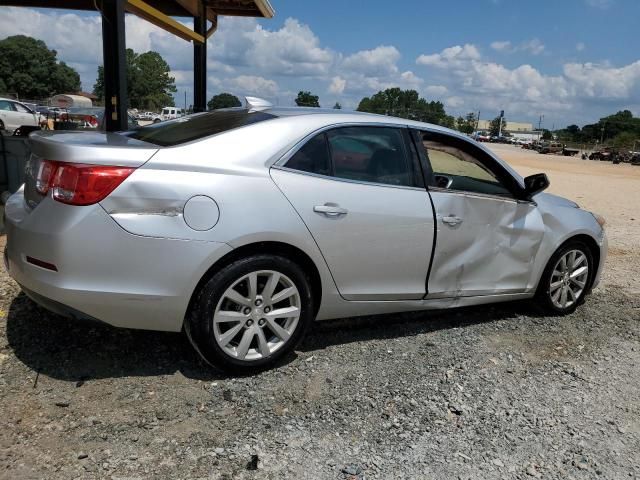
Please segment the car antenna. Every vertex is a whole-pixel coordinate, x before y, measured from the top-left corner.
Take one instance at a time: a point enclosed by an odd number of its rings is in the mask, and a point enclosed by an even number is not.
[[[251,112],[259,111],[269,109],[274,105],[263,99],[256,97],[251,97],[247,96],[245,99],[247,109]]]

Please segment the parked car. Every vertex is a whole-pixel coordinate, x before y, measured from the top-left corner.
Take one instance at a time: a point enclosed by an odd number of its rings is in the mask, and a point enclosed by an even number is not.
[[[312,321],[360,315],[457,307],[534,298],[540,306],[558,315],[572,312],[599,281],[607,251],[603,219],[558,196],[543,193],[549,182],[542,172],[522,179],[509,165],[481,145],[450,129],[409,120],[361,113],[313,108],[280,108],[249,98],[245,107],[199,113],[122,133],[78,132],[39,132],[30,136],[32,153],[25,184],[5,205],[7,240],[5,263],[10,274],[28,296],[49,310],[80,319],[96,319],[118,327],[184,332],[205,361],[235,371],[250,371],[268,366],[296,347]]]
[[[10,99],[0,97],[0,131],[5,131],[8,133],[12,133],[21,126],[35,127],[39,126],[39,117],[36,113],[20,102]]]

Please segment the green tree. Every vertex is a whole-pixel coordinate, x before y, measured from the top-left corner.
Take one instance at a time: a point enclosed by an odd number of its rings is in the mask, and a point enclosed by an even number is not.
[[[419,97],[418,91],[412,90],[405,90],[395,87],[378,92],[370,97],[366,97],[361,100],[356,110],[360,111],[393,116],[431,123],[453,128],[455,124],[455,118],[446,114],[443,103],[436,101],[429,102],[423,98]]]
[[[613,139],[613,143],[614,147],[621,149],[627,149],[629,150],[633,148],[635,143],[640,137],[632,132],[626,131],[620,133]]]
[[[297,106],[310,107],[320,107],[319,101],[319,97],[310,93],[312,92],[306,91],[300,91],[296,97],[295,102]]]
[[[337,101],[333,107],[333,109],[342,109],[342,107],[340,103],[338,102]]]
[[[542,134],[541,139],[546,141],[549,140],[553,140],[553,135],[551,131],[547,129],[543,129],[543,133]]]
[[[466,134],[470,134],[474,132],[476,128],[477,122],[476,113],[470,112],[463,118],[461,115],[456,121],[456,126],[459,131]]]
[[[497,116],[499,117],[494,118],[490,123],[490,135],[493,136],[498,136],[501,130],[504,131],[506,127],[506,119],[503,117]],[[502,127],[500,127],[501,123],[502,121]]]
[[[177,91],[174,77],[170,77],[170,68],[166,61],[156,52],[151,51],[140,54],[135,53],[132,49],[126,49],[127,91],[129,99],[128,107],[141,109],[158,110],[164,106],[174,106],[173,94]],[[99,65],[96,82],[94,86],[93,93],[100,98],[104,98],[104,68]]]
[[[241,103],[239,99],[235,96],[229,93],[221,93],[212,97],[207,104],[209,110],[214,110],[218,109],[236,107],[240,107]]]
[[[77,93],[80,89],[80,78],[77,72],[63,62],[57,61],[57,51],[49,49],[43,41],[22,35],[15,35],[0,41],[0,90],[9,93],[15,93],[22,97],[35,99],[62,93]]]

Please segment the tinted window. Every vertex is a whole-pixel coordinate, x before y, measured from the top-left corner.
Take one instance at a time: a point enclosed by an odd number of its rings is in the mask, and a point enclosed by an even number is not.
[[[395,185],[412,186],[412,173],[405,149],[404,138],[401,129],[382,127],[345,127],[328,131],[327,136],[332,163],[334,176],[341,178],[360,181]]]
[[[11,105],[12,102],[7,101],[3,100],[0,100],[0,110],[7,111],[13,111],[13,109]]]
[[[330,175],[330,168],[328,151],[325,134],[323,133],[314,137],[310,140],[291,157],[286,163],[286,167],[311,173],[326,175]]]
[[[127,133],[130,137],[161,146],[172,146],[177,145],[263,121],[276,118],[274,115],[262,112],[250,112],[245,109],[227,109],[190,115],[173,120],[152,124]]]
[[[511,192],[500,182],[498,175],[467,151],[456,144],[447,142],[441,135],[435,138],[426,133],[423,137],[423,144],[426,150],[432,171],[430,185],[434,187],[476,193],[505,196],[511,196]]]

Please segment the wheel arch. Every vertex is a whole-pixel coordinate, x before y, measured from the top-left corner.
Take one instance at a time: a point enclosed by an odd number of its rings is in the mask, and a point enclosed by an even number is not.
[[[580,233],[571,236],[564,240],[552,253],[547,260],[547,262],[542,270],[538,279],[538,283],[535,290],[538,291],[540,287],[542,278],[546,269],[547,265],[556,253],[563,247],[572,242],[580,242],[586,245],[590,252],[594,263],[593,267],[590,272],[586,292],[589,293],[594,283],[600,262],[600,256],[601,254],[599,245],[595,238],[590,235],[584,233]]]
[[[259,254],[270,254],[284,257],[300,265],[309,276],[313,297],[316,301],[314,303],[314,317],[318,312],[322,299],[322,283],[320,273],[316,265],[309,255],[299,248],[287,243],[275,241],[259,241],[239,246],[219,259],[212,265],[207,270],[200,279],[191,294],[186,313],[188,315],[199,292],[203,285],[218,271],[237,260],[249,256]]]

